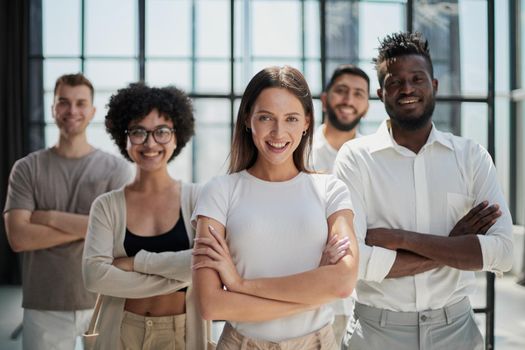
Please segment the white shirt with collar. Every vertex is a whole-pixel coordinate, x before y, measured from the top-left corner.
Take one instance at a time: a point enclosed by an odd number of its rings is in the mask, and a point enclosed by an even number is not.
[[[454,303],[473,293],[476,287],[474,272],[447,267],[438,268],[415,275],[396,278],[385,278],[395,261],[396,251],[364,245],[367,228],[395,228],[436,235],[447,236],[457,222],[474,206],[486,200],[491,204],[499,204],[502,215],[485,235],[478,235],[483,259],[483,270],[499,273],[510,269],[512,262],[512,220],[502,192],[497,182],[496,171],[490,156],[483,147],[470,140],[439,131],[433,126],[427,141],[418,154],[396,143],[391,134],[390,120],[383,122],[375,134],[347,142],[339,151],[333,172],[348,185],[354,206],[354,226],[359,242],[360,256],[359,279],[356,289],[358,301],[367,305],[397,311],[418,311],[441,308]]]
[[[313,167],[314,171],[322,173],[332,173],[334,165],[338,150],[331,146],[325,136],[325,131],[326,125],[322,123],[316,131],[315,131],[313,139],[311,157],[311,163]],[[357,138],[361,136],[357,130],[355,138]]]

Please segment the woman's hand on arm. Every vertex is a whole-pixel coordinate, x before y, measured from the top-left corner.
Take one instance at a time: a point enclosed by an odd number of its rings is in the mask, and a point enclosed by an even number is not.
[[[221,247],[221,243],[209,233],[205,234],[212,240],[206,240],[209,254],[205,254],[207,259],[217,259],[206,266],[216,271],[215,276],[228,276],[226,285],[229,290],[235,290],[236,292],[262,298],[292,303],[319,305],[335,299],[347,297],[353,290],[357,276],[358,253],[357,248],[357,242],[352,227],[353,213],[349,210],[341,210],[331,215],[328,220],[329,236],[337,235],[338,241],[343,239],[342,246],[336,245],[335,253],[344,246],[346,236],[349,242],[349,247],[344,250],[344,256],[336,263],[332,265],[321,266],[312,270],[288,276],[272,278],[264,278],[245,280],[236,277],[230,263],[229,254]],[[208,270],[201,267],[199,270]],[[330,247],[335,244],[328,243]],[[223,238],[224,234],[219,239]]]
[[[342,237],[342,238],[335,234],[331,235],[323,252],[319,266],[332,265],[338,263],[340,259],[346,255],[348,250],[350,246],[350,241],[348,236]]]
[[[194,256],[205,256],[209,259],[203,259],[191,267],[195,270],[203,268],[210,268],[216,271],[219,275],[221,281],[229,291],[239,292],[244,281],[237,271],[230,254],[228,246],[223,236],[216,231],[212,225],[208,225],[208,231],[211,235],[207,237],[199,237],[195,239],[196,245],[198,244],[199,248],[194,248],[193,253]]]
[[[194,257],[193,282],[197,297],[198,305],[202,317],[207,320],[215,320],[220,319],[232,321],[250,322],[265,321],[285,317],[316,308],[320,305],[310,305],[272,300],[255,296],[224,290],[220,275],[215,268],[219,268],[225,272],[230,268],[225,260],[221,260],[221,264],[210,264],[213,267],[203,266],[210,263],[202,263],[211,259],[208,254],[196,253]],[[202,239],[216,240],[210,231],[209,226],[214,227],[216,236],[224,240],[225,228],[218,221],[200,215],[197,222],[197,236],[194,249],[207,249],[207,245],[202,242],[209,242]],[[216,256],[214,252],[210,254]]]

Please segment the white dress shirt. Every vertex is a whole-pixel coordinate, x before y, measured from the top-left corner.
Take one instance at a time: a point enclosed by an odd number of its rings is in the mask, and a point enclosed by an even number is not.
[[[311,157],[311,163],[313,167],[314,171],[328,174],[332,173],[334,165],[338,150],[333,147],[327,140],[324,132],[327,125],[323,124],[315,131],[313,138]],[[357,138],[361,136],[357,130],[355,137]]]
[[[383,122],[375,134],[348,142],[339,150],[334,170],[335,174],[347,184],[351,193],[355,216],[354,226],[359,242],[360,256],[359,280],[356,288],[358,301],[371,306],[397,311],[418,311],[441,308],[454,303],[473,292],[476,284],[474,272],[447,267],[438,268],[412,276],[385,279],[394,263],[397,251],[364,245],[367,228],[395,228],[447,237],[454,226],[471,208],[484,200],[499,205],[502,215],[485,235],[478,235],[482,253],[484,271],[501,272],[510,270],[512,262],[512,220],[500,187],[497,182],[496,171],[489,154],[484,148],[470,140],[439,131],[433,126],[427,142],[417,154],[395,142],[390,131],[390,120]]]

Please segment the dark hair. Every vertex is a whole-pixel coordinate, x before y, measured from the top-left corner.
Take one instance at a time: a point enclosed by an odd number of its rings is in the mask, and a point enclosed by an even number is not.
[[[351,64],[344,64],[346,65],[341,65],[336,68],[333,73],[327,85],[326,86],[325,91],[328,91],[339,77],[345,74],[354,75],[362,78],[367,82],[368,92],[370,94],[370,81],[369,77],[363,70],[356,66]]]
[[[90,90],[91,96],[91,100],[93,103],[94,95],[94,89],[92,83],[81,73],[74,74],[66,74],[61,76],[56,80],[54,90],[54,96],[56,96],[59,85],[78,86],[83,85],[87,86]]]
[[[299,145],[293,154],[294,163],[298,170],[308,172],[306,163],[308,160],[312,142],[313,129],[314,123],[314,112],[312,98],[307,82],[301,72],[294,68],[289,66],[285,66],[281,67],[273,66],[264,69],[260,71],[250,80],[243,94],[238,113],[234,132],[230,158],[229,173],[239,172],[248,168],[254,165],[257,158],[258,151],[253,141],[251,133],[246,130],[246,123],[252,111],[253,105],[263,90],[269,88],[283,88],[290,92],[297,97],[303,107],[305,114],[309,120],[309,126]]]
[[[168,161],[170,161],[179,154],[186,144],[194,134],[194,122],[193,109],[191,101],[185,93],[173,86],[158,88],[150,87],[142,83],[132,83],[128,87],[118,90],[116,94],[112,95],[108,104],[108,110],[105,120],[106,131],[110,134],[124,157],[132,162],[126,150],[127,140],[126,131],[132,121],[140,121],[153,110],[157,109],[160,115],[167,119],[172,121],[175,129],[177,147],[171,156]]]
[[[372,59],[377,73],[380,86],[383,87],[383,81],[386,73],[381,71],[380,67],[383,62],[399,56],[410,55],[419,55],[424,57],[428,64],[429,72],[432,79],[433,77],[433,66],[429,50],[428,41],[418,32],[413,33],[409,32],[401,32],[388,35],[381,41],[378,50],[379,52],[377,58]]]

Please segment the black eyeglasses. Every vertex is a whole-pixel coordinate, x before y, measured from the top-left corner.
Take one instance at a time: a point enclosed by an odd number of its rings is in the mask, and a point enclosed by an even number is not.
[[[151,134],[156,142],[159,144],[165,144],[171,141],[173,133],[175,132],[175,128],[170,128],[166,126],[162,126],[152,130],[148,130],[139,127],[128,130],[126,130],[126,134],[127,134],[131,143],[135,145],[141,145],[147,142],[149,134]]]

